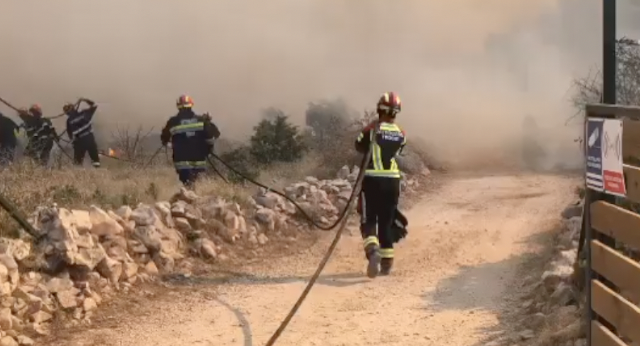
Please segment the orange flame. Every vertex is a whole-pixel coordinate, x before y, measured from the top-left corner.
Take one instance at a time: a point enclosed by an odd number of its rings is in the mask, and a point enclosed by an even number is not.
[[[108,150],[108,155],[111,156],[116,157],[116,153],[115,150],[114,150],[110,148]]]

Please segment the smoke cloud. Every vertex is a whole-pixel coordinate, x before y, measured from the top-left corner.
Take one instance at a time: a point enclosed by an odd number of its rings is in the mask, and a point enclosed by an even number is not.
[[[550,163],[579,162],[579,151],[573,141],[579,134],[579,125],[565,126],[565,121],[575,112],[568,100],[572,80],[600,64],[600,0],[373,0],[361,1],[339,0],[246,0],[224,1],[198,0],[22,1],[0,0],[0,96],[20,105],[40,102],[48,115],[59,114],[62,103],[84,96],[99,101],[99,123],[104,133],[119,123],[160,127],[175,111],[175,99],[184,92],[194,97],[198,111],[210,111],[226,137],[242,139],[249,134],[263,108],[274,106],[287,111],[300,124],[308,102],[341,97],[356,109],[372,108],[381,92],[397,91],[403,99],[403,110],[398,120],[410,137],[423,139],[442,157],[451,161],[487,161],[517,152],[524,116],[529,114],[537,120]],[[637,34],[632,25],[637,8],[632,2],[619,1],[621,33]]]

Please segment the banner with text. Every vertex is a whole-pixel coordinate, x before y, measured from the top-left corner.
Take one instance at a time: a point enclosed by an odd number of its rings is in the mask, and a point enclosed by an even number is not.
[[[623,170],[622,147],[622,135],[623,125],[621,120],[615,119],[590,118],[587,123],[585,136],[586,140],[586,184],[588,188],[619,196],[626,196],[626,191]]]

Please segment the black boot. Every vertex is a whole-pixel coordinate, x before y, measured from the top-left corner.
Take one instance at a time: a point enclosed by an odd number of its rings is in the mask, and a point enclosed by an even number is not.
[[[375,278],[378,274],[380,270],[381,257],[379,251],[379,246],[375,244],[371,244],[365,248],[365,252],[368,260],[367,275],[370,278]]]
[[[380,262],[380,275],[385,275],[385,276],[390,274],[393,264],[393,258],[382,258]]]

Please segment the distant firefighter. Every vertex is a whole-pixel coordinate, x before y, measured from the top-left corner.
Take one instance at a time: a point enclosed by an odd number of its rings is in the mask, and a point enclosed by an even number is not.
[[[63,108],[64,113],[68,116],[66,127],[68,136],[72,143],[74,154],[74,164],[78,165],[82,165],[87,152],[92,162],[92,165],[97,168],[100,167],[100,160],[99,153],[95,137],[93,132],[92,123],[93,118],[98,106],[92,101],[82,97],[77,105],[69,103],[65,104]],[[90,107],[80,110],[79,108],[82,102],[86,103]]]
[[[527,115],[523,120],[522,157],[525,167],[528,169],[536,170],[540,168],[545,155],[545,153],[540,143],[540,130],[535,119],[531,115]]]
[[[161,135],[162,144],[167,146],[170,142],[173,150],[173,161],[180,180],[186,186],[191,188],[201,173],[205,171],[208,156],[213,150],[214,141],[220,136],[220,130],[212,123],[208,114],[202,115],[197,115],[193,110],[193,101],[191,97],[186,95],[182,95],[178,99],[176,103],[178,110],[178,114],[170,118],[163,129]]]
[[[50,154],[57,136],[56,132],[51,120],[44,118],[41,107],[34,103],[28,110],[19,110],[19,115],[22,120],[28,141],[25,151],[25,155],[44,166],[48,165]]]
[[[4,166],[13,162],[15,154],[15,150],[17,145],[17,141],[18,125],[11,119],[7,117],[0,113],[0,166]]]

